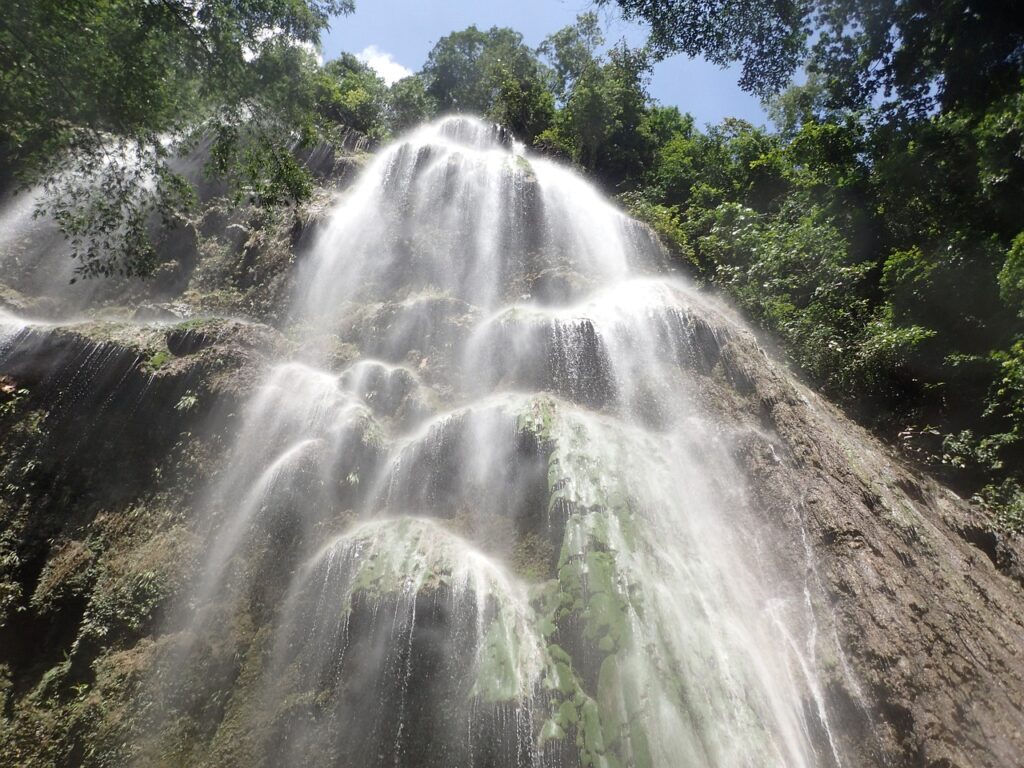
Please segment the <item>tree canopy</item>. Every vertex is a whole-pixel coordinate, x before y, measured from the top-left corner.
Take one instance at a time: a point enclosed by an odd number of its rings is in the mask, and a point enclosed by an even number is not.
[[[255,194],[266,193],[272,201],[301,195],[306,188],[302,174],[284,148],[297,138],[307,138],[318,129],[316,69],[311,52],[331,16],[351,12],[351,0],[210,0],[159,0],[8,0],[0,33],[0,167],[27,183],[44,182],[51,188],[50,209],[75,244],[85,273],[143,273],[152,266],[153,252],[148,223],[155,212],[170,220],[191,200],[188,187],[166,162],[173,148],[189,142],[199,130],[215,134],[221,142],[216,153],[222,170],[232,166]],[[242,144],[237,141],[241,124],[246,123],[253,140]]]
[[[652,49],[659,57],[676,53],[704,57],[720,66],[737,62],[743,67],[739,85],[763,97],[782,91],[801,64],[821,75],[834,106],[852,109],[879,107],[879,114],[924,115],[936,109],[983,105],[1017,89],[1024,70],[1024,18],[1014,4],[997,0],[955,0],[939,3],[928,0],[747,0],[723,3],[711,0],[614,0],[626,17],[649,23]],[[599,0],[605,6],[613,0]]]
[[[311,193],[312,181],[294,149],[354,129],[379,140],[443,112],[473,112],[502,123],[536,151],[575,165],[658,231],[680,268],[730,297],[752,322],[771,334],[788,360],[814,385],[958,487],[989,502],[1008,525],[1024,526],[1024,159],[1024,21],[1010,3],[912,0],[737,0],[615,0],[627,17],[648,22],[652,37],[643,49],[605,40],[597,14],[587,12],[531,49],[514,29],[470,27],[439,39],[418,73],[389,86],[351,54],[320,65],[311,51],[331,15],[352,9],[344,0],[91,1],[11,0],[0,38],[0,167],[49,184],[51,209],[78,246],[85,273],[144,273],[154,265],[153,218],[172,219],[189,205],[193,190],[170,168],[169,157],[200,135],[213,136],[211,171],[228,182],[237,199],[263,206],[289,205]],[[741,65],[740,85],[765,98],[774,131],[730,118],[710,127],[650,97],[647,88],[652,62],[678,52]],[[790,78],[802,66],[799,86]]]

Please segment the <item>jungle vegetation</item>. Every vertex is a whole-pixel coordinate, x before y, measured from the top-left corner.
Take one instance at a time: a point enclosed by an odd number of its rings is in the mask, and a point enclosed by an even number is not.
[[[650,25],[650,42],[641,50],[604,38],[597,13],[586,13],[533,48],[514,29],[469,27],[440,39],[417,74],[389,85],[351,54],[320,64],[316,44],[331,18],[353,11],[351,0],[7,0],[0,35],[0,179],[48,186],[46,205],[75,245],[82,275],[145,274],[154,268],[160,226],[186,217],[196,195],[168,161],[206,140],[211,142],[207,172],[227,181],[238,200],[261,206],[290,206],[310,196],[314,185],[295,149],[336,140],[349,129],[380,141],[438,113],[471,111],[501,122],[535,150],[573,163],[659,232],[682,269],[730,298],[810,383],[964,493],[987,503],[1006,527],[1024,528],[1024,18],[1007,2],[900,0],[745,0],[725,6],[705,0],[598,0]],[[740,85],[765,100],[773,125],[770,129],[734,119],[700,127],[682,110],[653,101],[646,88],[653,61],[678,53],[741,66]]]

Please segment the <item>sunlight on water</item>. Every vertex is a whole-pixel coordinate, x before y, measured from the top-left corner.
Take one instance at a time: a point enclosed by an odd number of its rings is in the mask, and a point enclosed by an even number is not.
[[[316,353],[275,366],[246,408],[229,467],[208,494],[210,547],[194,598],[194,633],[218,633],[204,607],[263,588],[274,628],[260,673],[263,698],[251,722],[268,724],[267,753],[290,765],[309,760],[366,765],[812,766],[838,764],[814,671],[813,618],[802,613],[802,585],[776,584],[751,549],[760,525],[732,456],[729,434],[707,416],[691,393],[695,371],[710,369],[737,326],[726,311],[682,281],[660,275],[665,256],[649,231],[626,217],[576,174],[548,160],[525,155],[503,131],[473,118],[447,118],[418,129],[383,149],[337,203],[301,264],[291,317],[297,334],[322,341]]]

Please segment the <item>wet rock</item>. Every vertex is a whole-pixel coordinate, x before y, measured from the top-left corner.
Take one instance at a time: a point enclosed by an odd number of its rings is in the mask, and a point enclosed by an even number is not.
[[[776,566],[812,587],[819,627],[836,633],[843,655],[826,680],[831,705],[848,727],[836,731],[852,764],[1002,766],[1014,764],[1024,751],[1024,666],[1024,595],[1020,585],[1020,540],[995,531],[991,520],[947,489],[904,464],[898,457],[810,391],[787,379],[769,364],[750,336],[740,335],[722,349],[727,377],[716,386],[710,378],[701,400],[724,419],[770,430],[779,461],[763,462],[751,454],[740,455],[757,506],[779,511],[790,540],[781,542]]]
[[[426,419],[432,411],[432,395],[411,369],[400,366],[395,366],[375,361],[361,361],[343,371],[340,377],[341,384],[366,402],[376,415],[394,420],[400,426],[409,427]]]
[[[0,524],[0,686],[10,727],[0,734],[0,749],[24,762],[139,764],[291,765],[677,766],[682,765],[1005,766],[1024,755],[1024,622],[1019,541],[994,532],[982,513],[909,467],[770,362],[728,311],[677,280],[630,275],[638,263],[657,270],[663,256],[649,229],[619,220],[613,207],[578,202],[593,191],[542,161],[497,152],[508,137],[459,116],[438,123],[444,141],[409,140],[391,153],[389,170],[361,189],[362,227],[321,228],[333,197],[325,189],[308,209],[271,219],[217,207],[181,243],[161,289],[174,294],[188,272],[187,315],[212,312],[283,320],[295,252],[317,244],[320,271],[287,340],[267,325],[226,319],[48,324],[5,319],[0,344]],[[326,178],[347,165],[322,146],[305,159]],[[176,303],[131,286],[150,305]]]
[[[546,267],[536,273],[527,277],[526,286],[529,296],[543,304],[554,305],[567,303],[585,294],[588,289],[592,287],[590,282],[585,276],[568,266]]]
[[[394,364],[408,364],[418,368],[421,364],[433,374],[441,374],[451,362],[454,351],[472,330],[473,322],[478,313],[471,305],[448,296],[427,293],[414,295],[405,300],[365,304],[357,307],[345,319],[340,336],[344,341],[352,343],[367,357],[376,358]]]
[[[436,522],[401,518],[364,524],[337,539],[318,558],[288,602],[272,676],[279,705],[272,718],[266,746],[271,752],[271,763],[288,764],[327,759],[334,763],[376,766],[447,766],[481,758],[507,765],[510,755],[518,755],[515,765],[539,767],[531,706],[547,664],[538,641],[531,633],[532,617],[524,595],[495,567]],[[296,693],[309,700],[314,707],[295,707]],[[471,702],[473,717],[465,718],[465,703]]]
[[[132,316],[133,320],[141,322],[163,321],[164,322],[179,322],[185,318],[186,314],[185,308],[174,304],[163,303],[151,304],[147,303],[136,308]]]
[[[612,403],[617,388],[607,350],[592,321],[585,318],[552,318],[512,312],[491,323],[485,334],[477,340],[476,346],[480,351],[471,365],[477,379],[475,386],[490,389],[502,384],[536,391],[545,390],[593,407],[599,407]]]

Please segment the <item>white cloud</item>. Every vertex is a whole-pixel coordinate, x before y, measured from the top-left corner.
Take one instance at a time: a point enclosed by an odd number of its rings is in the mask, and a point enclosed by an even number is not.
[[[390,53],[381,50],[375,45],[369,45],[355,55],[358,60],[368,65],[389,85],[403,78],[414,74],[411,70],[397,62]]]

